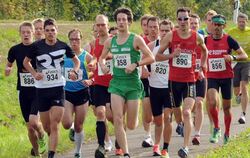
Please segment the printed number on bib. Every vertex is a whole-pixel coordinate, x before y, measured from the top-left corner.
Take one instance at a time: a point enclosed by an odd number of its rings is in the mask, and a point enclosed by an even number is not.
[[[34,87],[35,81],[34,77],[30,74],[32,73],[19,73],[20,77],[21,85],[23,87]]]
[[[108,69],[109,69],[109,73],[107,74],[112,74],[113,66],[112,59],[109,59],[108,61],[107,59],[105,64]],[[102,71],[100,66],[98,62],[98,76],[103,76],[104,74]]]
[[[131,64],[130,54],[118,54],[114,55],[114,66],[117,68],[126,68],[126,66]]]
[[[212,72],[217,72],[226,70],[226,66],[224,58],[213,58],[208,60],[209,64],[209,71]]]
[[[43,84],[49,85],[53,85],[53,84],[61,82],[61,71],[57,69],[45,69],[47,70],[43,70],[42,72],[44,76],[43,79]]]
[[[199,71],[201,68],[201,59],[196,59],[196,63],[195,72],[199,72]]]
[[[192,64],[192,54],[182,53],[177,57],[173,58],[173,65],[174,67],[187,68],[191,68]]]
[[[65,68],[65,77],[66,81],[72,81],[70,82],[81,81],[82,80],[83,72],[80,68],[77,74],[76,80],[71,80],[70,77],[70,70],[71,72],[72,68]]]
[[[167,74],[168,70],[168,65],[161,63],[156,63],[152,64],[154,72],[158,74],[163,74],[163,75]]]

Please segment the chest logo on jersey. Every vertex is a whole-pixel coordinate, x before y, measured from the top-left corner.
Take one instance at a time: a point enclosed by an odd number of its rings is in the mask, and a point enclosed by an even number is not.
[[[60,64],[63,60],[63,55],[64,55],[66,51],[65,49],[60,49],[62,50],[53,51],[55,52],[50,52],[49,54],[45,54],[38,56],[37,57],[38,62],[44,67],[48,69],[56,68],[60,68],[61,65]]]
[[[123,47],[125,48],[121,48],[122,53],[123,52],[127,52],[132,50],[128,47],[129,48]]]
[[[112,47],[111,52],[119,52],[119,49],[117,48],[113,48]]]

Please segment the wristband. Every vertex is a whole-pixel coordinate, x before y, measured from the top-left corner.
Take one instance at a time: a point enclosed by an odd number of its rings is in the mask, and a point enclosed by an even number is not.
[[[137,68],[138,67],[140,66],[138,61],[135,63]]]

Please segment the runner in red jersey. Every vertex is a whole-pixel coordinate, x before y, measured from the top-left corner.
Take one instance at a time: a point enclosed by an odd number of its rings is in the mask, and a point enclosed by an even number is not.
[[[210,35],[205,38],[205,42],[208,49],[208,69],[207,76],[208,82],[207,101],[209,105],[212,118],[213,119],[214,127],[213,133],[210,139],[210,143],[217,143],[219,138],[221,134],[219,125],[218,110],[218,106],[219,102],[218,100],[219,92],[219,88],[222,95],[222,105],[224,113],[225,130],[224,137],[224,144],[228,143],[229,137],[230,126],[232,118],[231,109],[232,87],[232,79],[234,75],[231,65],[231,60],[242,60],[248,58],[244,51],[235,40],[223,32],[226,22],[225,17],[219,14],[212,17],[212,23],[213,27],[212,31],[212,35]],[[236,51],[238,55],[233,57],[231,54],[232,50]]]
[[[96,63],[101,55],[104,45],[104,41],[108,39],[109,38],[108,29],[108,18],[104,15],[98,15],[96,18],[96,24],[95,24],[97,28],[98,34],[99,35],[97,39],[91,42],[91,45],[95,46],[94,47],[93,56],[94,58],[88,66],[94,73],[94,99],[95,109],[94,111],[97,118],[96,127],[96,132],[99,146],[95,152],[95,157],[97,158],[101,158],[106,156],[105,145],[104,141],[107,130],[106,123],[105,125],[106,118],[111,121],[112,121],[112,116],[110,108],[110,94],[108,91],[109,83],[112,77],[111,74],[104,75],[101,70],[99,66],[100,65]],[[110,143],[111,139],[106,144]],[[106,63],[111,63],[111,59],[110,62],[106,62]]]
[[[195,68],[195,63],[196,55],[195,50],[198,44],[201,49],[201,68],[202,68],[199,72],[202,77],[203,72],[202,69],[206,70],[206,66],[207,50],[204,43],[203,39],[195,32],[190,29],[190,9],[184,7],[177,9],[177,16],[178,24],[179,28],[178,28],[172,32],[169,32],[161,41],[159,50],[156,56],[157,61],[169,60],[170,69],[169,78],[169,86],[171,95],[173,102],[173,107],[179,107],[183,99],[183,109],[182,113],[184,120],[184,143],[183,147],[178,151],[178,155],[183,158],[188,156],[188,146],[191,134],[192,121],[191,120],[191,109],[193,108],[195,101],[195,76],[194,72]],[[164,50],[170,47],[170,55],[163,55]]]
[[[193,139],[192,140],[193,145],[199,145],[200,143],[200,133],[204,116],[203,109],[203,101],[205,96],[206,90],[207,81],[205,77],[203,77],[199,76],[200,67],[201,61],[201,49],[202,48],[198,47],[195,49],[196,55],[196,60],[195,75],[196,83],[195,81],[196,90],[195,107],[194,105],[193,111],[195,115],[194,119],[195,135]],[[200,19],[198,15],[196,14],[191,14],[191,29],[197,32],[198,32],[199,27],[200,23]],[[203,37],[202,34],[201,36]],[[205,73],[204,71],[203,73]]]

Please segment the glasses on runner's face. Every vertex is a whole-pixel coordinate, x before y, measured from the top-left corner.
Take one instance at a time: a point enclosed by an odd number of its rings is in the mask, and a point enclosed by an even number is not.
[[[190,18],[188,17],[180,17],[179,16],[178,21],[186,21]]]
[[[217,27],[223,26],[223,24],[215,23],[212,24],[215,26],[219,26]]]
[[[103,27],[107,24],[96,24],[97,27]]]
[[[45,32],[55,32],[55,29],[45,29]]]
[[[162,32],[170,32],[170,30],[159,30]]]
[[[73,41],[80,41],[82,39],[78,38],[71,38],[68,40]]]

